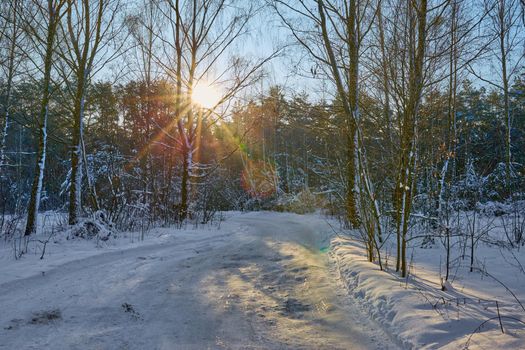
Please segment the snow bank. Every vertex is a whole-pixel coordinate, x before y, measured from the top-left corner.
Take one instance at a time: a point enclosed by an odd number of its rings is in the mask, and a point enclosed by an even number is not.
[[[351,297],[395,338],[404,349],[525,349],[525,325],[516,320],[525,320],[524,314],[518,304],[508,299],[496,299],[496,294],[487,283],[481,284],[486,289],[482,292],[455,283],[453,287],[450,283],[447,291],[441,291],[439,277],[430,273],[428,269],[411,265],[412,275],[407,279],[400,278],[392,271],[380,271],[378,266],[367,261],[364,248],[361,244],[343,237],[336,237],[331,242],[331,258],[338,268],[341,278]],[[390,260],[390,265],[396,264]]]

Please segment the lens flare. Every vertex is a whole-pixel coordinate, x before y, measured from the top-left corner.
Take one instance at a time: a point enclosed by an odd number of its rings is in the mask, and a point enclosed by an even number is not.
[[[275,168],[272,164],[260,160],[256,161],[248,160],[245,163],[244,169],[241,175],[241,184],[244,190],[251,196],[255,198],[265,198],[270,196],[276,191],[278,180],[278,176]]]

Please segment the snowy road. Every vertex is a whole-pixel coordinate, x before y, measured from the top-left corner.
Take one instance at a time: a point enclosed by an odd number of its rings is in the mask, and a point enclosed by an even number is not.
[[[0,284],[0,349],[396,349],[388,337],[353,304],[329,264],[326,251],[330,230],[320,217],[288,214],[264,213],[251,213],[232,217],[221,230],[177,236],[179,231],[173,230],[174,238],[164,243],[105,253],[67,263],[31,277]]]

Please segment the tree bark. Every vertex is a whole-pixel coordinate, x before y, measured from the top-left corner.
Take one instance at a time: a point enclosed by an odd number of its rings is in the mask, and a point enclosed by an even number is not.
[[[82,170],[83,150],[81,142],[83,138],[83,124],[85,97],[85,88],[86,72],[84,72],[83,67],[81,67],[77,81],[77,91],[75,96],[74,117],[74,122],[71,147],[71,177],[70,190],[69,213],[69,224],[74,225],[78,223],[80,214],[81,206],[82,180]]]

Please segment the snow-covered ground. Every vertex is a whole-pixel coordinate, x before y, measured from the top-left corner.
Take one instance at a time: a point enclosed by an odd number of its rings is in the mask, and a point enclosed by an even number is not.
[[[342,237],[337,237],[332,240],[332,260],[336,265],[351,297],[377,321],[385,327],[387,332],[395,336],[404,347],[415,349],[525,349],[525,312],[520,304],[525,304],[525,275],[517,264],[525,262],[525,254],[514,252],[515,263],[511,264],[511,254],[494,246],[479,244],[476,254],[485,262],[489,276],[478,271],[469,272],[468,258],[463,261],[453,253],[457,260],[450,279],[451,283],[446,283],[446,291],[441,291],[441,281],[444,259],[444,249],[438,243],[431,248],[419,248],[414,246],[410,249],[411,261],[409,278],[403,280],[395,272],[395,257],[390,256],[387,271],[380,271],[379,266],[368,262],[363,246],[355,240]]]
[[[245,214],[228,212],[220,227],[155,229],[146,233],[144,241],[139,240],[140,233],[122,234],[105,242],[81,239],[65,240],[65,234],[57,233],[48,243],[44,259],[40,259],[42,244],[31,244],[28,254],[14,261],[12,245],[4,242],[0,249],[0,349],[442,349],[495,349],[525,349],[525,328],[518,320],[525,321],[525,313],[510,293],[498,282],[479,273],[470,273],[463,265],[452,272],[452,282],[447,291],[441,291],[439,266],[444,257],[442,247],[411,249],[410,279],[401,279],[393,271],[381,272],[377,265],[367,262],[361,244],[342,236],[334,236],[334,224],[319,215],[300,215],[285,213],[258,212]],[[525,276],[517,264],[510,264],[497,247],[480,244],[476,255],[486,263],[488,272],[513,291],[520,302],[525,300]],[[499,307],[504,331],[502,335],[497,311]],[[395,262],[390,255],[387,262],[391,270]],[[523,254],[517,254],[517,261],[523,263]]]
[[[332,231],[320,216],[260,212],[247,214],[234,213],[218,228],[157,229],[148,233],[144,242],[137,242],[137,234],[125,236],[105,242],[81,240],[66,240],[58,234],[49,242],[43,261],[38,250],[15,261],[9,244],[1,250],[0,291],[0,349],[358,349],[398,349],[397,345],[387,333],[349,298],[327,254]]]

